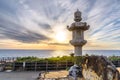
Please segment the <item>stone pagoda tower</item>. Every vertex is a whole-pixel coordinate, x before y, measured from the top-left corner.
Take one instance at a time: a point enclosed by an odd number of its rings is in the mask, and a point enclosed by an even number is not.
[[[75,50],[74,49],[75,56],[81,56],[82,54],[82,46],[86,44],[86,42],[88,41],[84,40],[84,31],[89,29],[90,26],[86,24],[88,23],[84,22],[81,22],[82,18],[81,17],[81,13],[78,9],[74,14],[74,21],[76,21],[72,23],[70,27],[68,25],[67,28],[69,31],[72,31],[72,40],[70,40],[70,43],[74,46]]]

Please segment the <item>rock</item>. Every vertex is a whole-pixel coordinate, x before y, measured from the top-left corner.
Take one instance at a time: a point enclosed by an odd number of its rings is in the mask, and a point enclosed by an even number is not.
[[[100,56],[88,56],[84,58],[82,64],[82,69],[83,67],[82,74],[85,79],[86,80],[120,80],[119,77],[119,73],[115,66],[112,64],[113,63],[106,58],[108,57]]]
[[[74,77],[72,78],[82,77],[82,68],[78,66],[75,64],[74,65],[70,67],[69,72],[69,76]]]

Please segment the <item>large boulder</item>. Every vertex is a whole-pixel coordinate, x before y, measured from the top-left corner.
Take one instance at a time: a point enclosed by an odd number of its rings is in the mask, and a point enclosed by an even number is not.
[[[106,57],[102,56],[87,56],[83,59],[82,64],[83,71],[82,69],[82,74],[85,79],[86,80],[120,80],[119,77],[119,73],[115,66],[113,65],[111,61],[109,61]]]

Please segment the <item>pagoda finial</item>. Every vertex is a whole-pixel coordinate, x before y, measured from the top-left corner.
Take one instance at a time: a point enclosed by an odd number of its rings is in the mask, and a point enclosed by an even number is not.
[[[81,13],[78,8],[77,10],[74,14],[74,21],[78,22],[82,20],[81,15]]]

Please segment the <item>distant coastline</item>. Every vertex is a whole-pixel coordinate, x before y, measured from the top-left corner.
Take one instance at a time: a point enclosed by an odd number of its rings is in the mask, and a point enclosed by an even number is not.
[[[0,58],[3,57],[24,57],[31,56],[43,58],[53,57],[62,56],[67,56],[71,54],[72,52],[73,54],[73,50],[32,50],[18,49],[0,49]],[[83,55],[87,54],[92,55],[92,54],[97,55],[111,56],[115,55],[116,56],[120,56],[120,50],[83,50]]]

